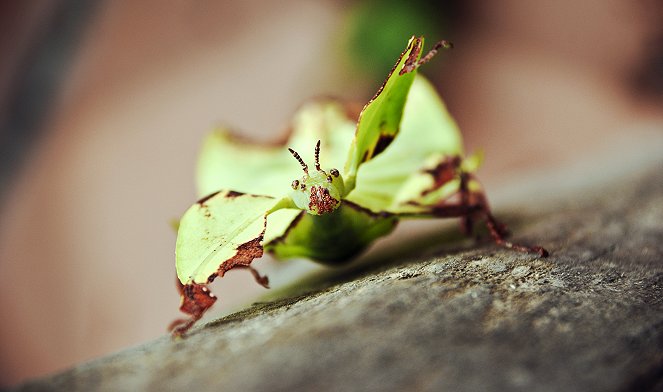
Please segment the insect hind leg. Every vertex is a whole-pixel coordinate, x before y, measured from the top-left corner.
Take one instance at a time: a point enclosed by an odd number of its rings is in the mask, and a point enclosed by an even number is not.
[[[459,176],[460,180],[459,192],[460,200],[461,205],[467,206],[470,205],[470,200],[471,194],[469,190],[468,184],[469,180],[469,173],[461,172]],[[470,213],[460,217],[460,221],[461,231],[467,236],[471,236],[473,232],[474,226],[474,214]]]
[[[506,248],[526,253],[537,253],[541,257],[547,257],[549,254],[547,250],[540,246],[528,246],[514,243],[506,240],[509,234],[509,231],[505,224],[498,221],[492,214],[484,192],[480,190],[476,191],[471,191],[468,185],[471,175],[465,172],[460,172],[460,185],[459,189],[460,203],[463,206],[475,206],[477,212],[470,212],[461,216],[461,228],[466,235],[472,235],[475,219],[482,217],[485,221],[486,226],[493,240],[496,244]]]
[[[506,248],[528,253],[537,253],[541,257],[546,257],[550,254],[546,249],[540,246],[528,246],[514,243],[505,240],[505,236],[499,231],[501,230],[500,226],[504,227],[504,225],[499,222],[488,212],[486,216],[486,225],[495,243]]]

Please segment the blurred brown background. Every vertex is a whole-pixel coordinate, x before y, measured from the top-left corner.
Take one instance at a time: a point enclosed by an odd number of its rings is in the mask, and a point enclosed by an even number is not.
[[[663,7],[659,1],[591,0],[579,3],[569,0],[478,2],[445,1],[433,6],[423,2],[375,1],[284,1],[204,2],[34,0],[0,5],[0,202],[0,315],[0,385],[8,385],[165,334],[165,327],[177,314],[178,299],[174,283],[174,234],[168,224],[194,200],[193,172],[200,141],[213,124],[224,122],[252,137],[278,138],[296,107],[308,97],[325,94],[364,102],[371,96],[412,34],[426,34],[430,42],[442,38],[453,40],[457,48],[439,56],[422,71],[436,82],[463,131],[470,151],[481,147],[487,155],[481,174],[490,194],[508,179],[523,178],[549,169],[564,170],[580,162],[604,162],[593,157],[611,157],[618,162],[626,155],[661,155],[663,128]],[[231,274],[213,288],[222,299],[215,311],[234,309],[261,292],[247,274]],[[261,271],[279,268],[266,261],[255,263]]]

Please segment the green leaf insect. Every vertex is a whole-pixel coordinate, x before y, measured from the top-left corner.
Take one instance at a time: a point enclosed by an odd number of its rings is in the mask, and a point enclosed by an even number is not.
[[[280,259],[308,258],[327,265],[338,265],[351,259],[375,240],[391,232],[401,218],[460,218],[464,233],[471,234],[475,221],[482,220],[496,243],[507,248],[547,256],[546,249],[515,244],[506,240],[506,228],[493,217],[481,186],[473,174],[479,165],[480,156],[465,157],[460,132],[430,83],[416,72],[418,67],[430,60],[440,48],[452,47],[448,41],[438,42],[431,51],[422,57],[423,38],[412,37],[384,83],[363,109],[356,123],[340,103],[330,100],[320,100],[306,104],[295,114],[288,141],[278,145],[254,144],[218,129],[205,140],[200,157],[197,175],[198,191],[202,198],[186,211],[180,221],[176,246],[176,267],[181,296],[180,310],[190,317],[174,321],[170,328],[175,336],[182,336],[217,300],[207,286],[215,279],[232,269],[241,268],[249,270],[259,283],[267,287],[268,281],[250,265],[266,251]]]

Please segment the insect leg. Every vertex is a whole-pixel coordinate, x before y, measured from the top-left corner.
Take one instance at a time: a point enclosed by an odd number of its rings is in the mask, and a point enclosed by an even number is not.
[[[437,53],[441,48],[446,49],[453,49],[453,43],[447,40],[443,40],[436,43],[430,51],[425,55],[421,57],[417,63],[417,67],[421,66],[431,60]]]
[[[248,265],[247,265],[238,264],[233,267],[235,268],[239,268],[248,269],[251,273],[255,279],[257,283],[266,288],[269,288],[269,280],[267,276],[265,275],[260,275],[258,271],[254,268],[252,266]]]
[[[470,204],[470,194],[468,186],[469,176],[466,172],[460,172],[460,184],[459,189],[460,199],[461,205],[466,205],[466,206]],[[462,215],[460,224],[461,226],[461,231],[467,236],[471,236],[473,232],[474,225],[472,214]]]
[[[428,62],[437,54],[440,49],[453,49],[453,43],[449,41],[443,40],[436,43],[430,51],[418,60],[411,55],[411,57],[407,59],[402,69],[399,73],[399,76],[413,71],[422,65]],[[417,41],[416,45],[411,52],[418,55],[421,50],[421,41]]]
[[[527,246],[513,243],[505,240],[503,232],[505,230],[505,226],[496,220],[489,211],[486,211],[486,225],[495,243],[506,248],[513,249],[521,252],[530,253],[536,253],[543,257],[547,257],[549,254],[547,250],[540,246]]]
[[[506,248],[513,249],[521,252],[530,253],[537,253],[541,257],[547,257],[549,254],[547,250],[540,246],[529,246],[517,244],[507,241],[506,238],[509,234],[507,227],[496,219],[491,212],[487,199],[483,191],[469,191],[467,184],[471,175],[463,172],[461,175],[461,185],[459,190],[462,205],[467,205],[471,199],[476,200],[480,213],[485,220],[486,227],[495,243]],[[461,225],[466,233],[471,233],[473,222],[473,213],[462,217]]]
[[[180,337],[190,329],[216,301],[217,297],[210,291],[206,285],[200,284],[194,282],[184,285],[177,278],[177,283],[181,298],[180,311],[190,316],[188,319],[176,319],[169,325],[168,330],[172,332],[173,337]],[[247,269],[251,272],[257,282],[265,288],[269,288],[269,281],[267,276],[260,275],[257,270],[249,265],[241,264],[234,264],[230,269],[236,268]],[[226,269],[223,273],[227,272]]]
[[[180,311],[191,316],[187,319],[178,319],[173,321],[168,328],[172,333],[174,337],[180,337],[190,329],[196,321],[200,319],[205,312],[214,304],[217,298],[205,285],[194,283],[183,285],[178,278],[177,282],[181,297]]]
[[[458,198],[458,202],[449,202],[449,199],[445,199],[438,204],[429,206],[429,214],[439,218],[450,218],[457,217],[461,219],[461,228],[466,235],[471,235],[473,231],[475,221],[478,219],[484,219],[487,228],[494,242],[503,247],[527,253],[536,253],[543,257],[549,256],[547,250],[540,246],[529,246],[517,244],[507,241],[506,238],[509,234],[506,226],[498,221],[492,214],[485,195],[482,190],[471,190],[468,184],[471,180],[475,180],[471,173],[464,172],[458,167],[453,167],[453,170],[461,181],[456,195]],[[414,217],[418,214],[399,214],[403,218],[409,216]]]

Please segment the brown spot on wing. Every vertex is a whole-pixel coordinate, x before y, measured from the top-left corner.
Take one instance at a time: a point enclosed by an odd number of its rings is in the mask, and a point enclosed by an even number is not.
[[[204,203],[215,196],[222,192],[223,191],[218,191],[203,197],[196,202],[201,206],[204,206]],[[224,194],[225,199],[226,198],[233,198],[246,195],[248,194],[246,194],[241,192],[230,190]],[[248,195],[249,196],[258,196],[256,195]]]
[[[438,189],[456,177],[459,173],[459,167],[462,159],[458,156],[454,156],[452,157],[447,157],[436,166],[434,168],[424,171],[433,177],[434,183],[431,187],[423,191],[421,195],[425,195]]]
[[[244,193],[230,190],[225,196],[225,197],[229,198],[233,198],[244,195]]]
[[[399,75],[403,75],[404,74],[412,71],[417,68],[418,57],[421,52],[422,48],[422,43],[421,39],[417,37],[414,41],[412,50],[410,54],[406,60],[402,69],[400,70]]]
[[[207,201],[213,197],[220,193],[220,191],[218,191],[205,196],[196,202],[198,203],[197,204],[201,205],[201,206]]]
[[[382,152],[391,144],[394,139],[394,135],[390,134],[381,134],[379,137],[373,152],[371,156],[371,158],[376,156]]]
[[[363,156],[361,162],[365,162],[371,159],[381,153],[392,143],[395,138],[394,134],[381,133],[372,152],[366,151]],[[384,127],[385,123],[383,121],[380,126]]]

